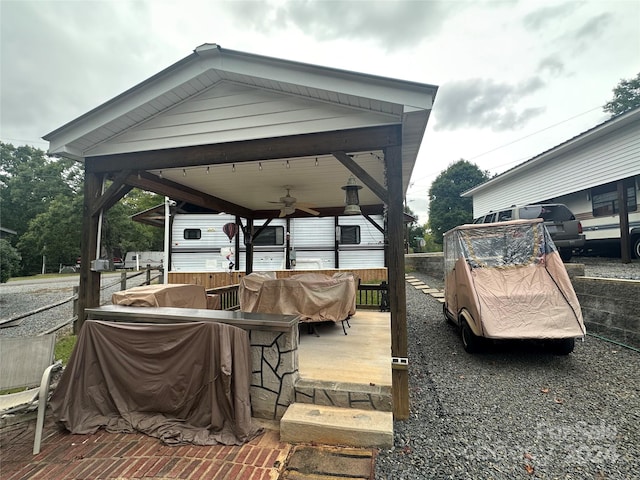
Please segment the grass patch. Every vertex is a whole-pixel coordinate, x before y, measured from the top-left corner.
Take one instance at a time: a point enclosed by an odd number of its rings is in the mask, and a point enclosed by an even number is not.
[[[76,343],[77,335],[69,334],[57,340],[55,347],[55,360],[61,360],[64,366],[66,366]]]
[[[12,277],[7,281],[10,283],[16,281],[30,280],[49,279],[62,278],[79,277],[79,273],[51,273],[49,274],[40,274],[28,276],[18,277]]]

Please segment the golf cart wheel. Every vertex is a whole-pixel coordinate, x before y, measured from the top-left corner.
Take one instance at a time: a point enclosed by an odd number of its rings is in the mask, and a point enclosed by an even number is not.
[[[566,338],[564,339],[554,340],[551,345],[551,349],[554,354],[559,355],[567,355],[573,352],[575,345],[575,338]]]
[[[476,353],[480,350],[481,344],[481,339],[475,335],[468,324],[466,320],[463,320],[461,327],[461,336],[464,350],[468,353]]]

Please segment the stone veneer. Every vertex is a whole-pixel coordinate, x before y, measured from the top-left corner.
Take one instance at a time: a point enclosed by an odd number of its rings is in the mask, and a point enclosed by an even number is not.
[[[295,402],[327,406],[359,409],[363,410],[392,411],[392,395],[390,386],[384,386],[344,383],[307,381],[301,378],[295,385]]]
[[[295,392],[294,387],[299,377],[298,356],[299,334],[297,323],[286,332],[262,330],[250,330],[251,355],[252,359],[251,399],[253,416],[259,418],[279,420],[284,414],[289,405],[294,402]]]

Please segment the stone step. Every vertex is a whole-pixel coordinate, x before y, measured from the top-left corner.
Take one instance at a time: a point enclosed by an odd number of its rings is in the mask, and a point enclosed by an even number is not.
[[[308,404],[294,403],[289,406],[280,422],[280,429],[281,441],[288,443],[308,443],[348,446],[352,447],[393,448],[393,413],[387,412]]]

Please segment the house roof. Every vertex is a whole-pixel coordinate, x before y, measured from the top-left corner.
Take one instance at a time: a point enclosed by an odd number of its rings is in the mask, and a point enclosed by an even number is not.
[[[266,217],[289,187],[293,197],[321,208],[335,207],[344,201],[343,187],[353,171],[365,186],[360,192],[360,205],[381,205],[379,196],[369,186],[374,182],[385,186],[384,146],[394,142],[393,133],[397,131],[401,141],[402,180],[403,192],[407,189],[437,90],[436,86],[285,60],[225,49],[215,44],[205,44],[196,48],[193,53],[148,79],[43,137],[50,143],[49,153],[91,163],[91,170],[108,172],[111,179],[117,170],[132,169],[141,181],[127,183],[147,189],[165,182],[222,200],[212,208],[245,215],[259,210]],[[243,156],[240,144],[250,146]]]
[[[552,148],[543,152],[475,187],[462,193],[461,196],[466,197],[471,197],[475,194],[491,188],[503,182],[507,181],[514,176],[519,175],[533,168],[537,168],[544,163],[555,159],[587,144],[591,142],[640,120],[640,106],[629,111],[609,119],[587,130]]]

